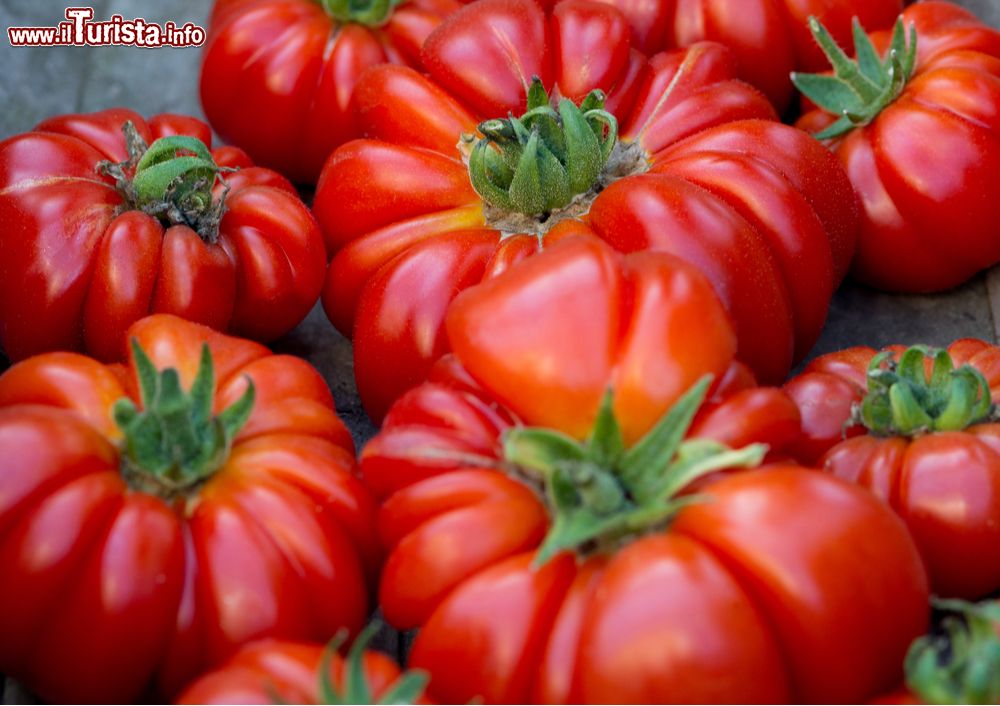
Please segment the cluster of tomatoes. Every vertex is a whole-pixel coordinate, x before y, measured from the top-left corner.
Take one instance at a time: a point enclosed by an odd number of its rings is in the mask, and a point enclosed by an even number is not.
[[[935,0],[709,0],[216,0],[203,61],[200,94],[210,124],[231,145],[212,149],[209,125],[181,115],[142,116],[124,108],[55,117],[0,143],[0,345],[13,364],[0,381],[0,669],[50,701],[92,701],[564,703],[969,701],[1000,700],[1000,608],[986,599],[1000,588],[1000,348],[969,339],[947,348],[856,348],[822,357],[785,382],[819,337],[833,292],[847,275],[891,292],[941,291],[1000,261],[1000,34],[957,5]],[[357,390],[380,431],[358,454],[324,380],[306,361],[264,347],[300,323],[317,301],[354,347]],[[395,630],[417,630],[405,674],[386,656],[364,650],[375,608]],[[310,208],[294,185],[316,185]]]

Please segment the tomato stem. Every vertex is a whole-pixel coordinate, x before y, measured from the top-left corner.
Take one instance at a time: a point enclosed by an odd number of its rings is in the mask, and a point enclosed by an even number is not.
[[[583,443],[557,431],[538,428],[513,428],[503,436],[504,461],[529,477],[539,481],[544,490],[554,522],[535,557],[538,566],[564,550],[583,553],[604,547],[663,525],[684,506],[705,499],[697,495],[677,496],[695,480],[722,469],[758,466],[768,449],[759,443],[734,451],[716,441],[684,438],[709,388],[712,377],[706,376],[688,391],[633,448],[625,449],[620,426],[614,414],[612,392],[606,394],[589,438]]]
[[[228,458],[233,439],[249,418],[255,400],[255,387],[250,379],[242,397],[218,415],[213,415],[215,384],[214,364],[207,344],[203,345],[197,374],[189,392],[181,390],[179,372],[171,367],[159,372],[136,339],[132,339],[132,353],[139,384],[141,409],[129,397],[118,400],[113,408],[113,419],[124,434],[122,474],[134,489],[171,498],[201,483],[221,467]]]
[[[130,120],[122,126],[130,158],[121,164],[103,160],[97,167],[98,173],[114,178],[119,192],[123,195],[126,209],[142,211],[158,219],[166,225],[187,225],[196,231],[208,244],[217,241],[219,224],[225,212],[225,203],[228,187],[222,179],[221,174],[232,169],[219,167],[203,142],[191,136],[174,135],[158,139],[148,147]],[[213,189],[218,179],[224,187],[219,199],[214,197]]]
[[[816,135],[816,139],[828,139],[838,137],[858,127],[867,125],[900,95],[914,72],[917,56],[917,35],[915,27],[911,25],[908,38],[902,17],[897,20],[888,52],[883,58],[879,57],[870,38],[856,17],[852,20],[856,58],[853,62],[839,46],[827,30],[814,16],[808,22],[812,34],[833,67],[833,75],[792,73],[792,80],[799,91],[821,108],[839,117],[837,121]]]
[[[943,620],[941,633],[918,638],[910,648],[905,663],[907,686],[926,704],[994,704],[1000,702],[1000,640],[997,633],[1000,628],[1000,606],[993,601],[976,604],[958,600],[934,600],[935,609],[947,611],[953,614]]]
[[[339,631],[327,645],[319,669],[319,704],[415,704],[423,693],[429,680],[427,673],[421,670],[407,671],[385,689],[380,698],[376,701],[364,673],[364,651],[382,625],[376,620],[367,626],[354,641],[347,655],[340,688],[334,683],[330,668],[333,657],[347,639],[346,630]]]
[[[318,0],[326,13],[333,19],[339,22],[360,24],[369,27],[379,27],[385,24],[391,16],[394,9],[406,0]]]
[[[883,352],[874,357],[868,367],[868,393],[854,412],[855,421],[861,423],[873,433],[886,436],[910,436],[939,431],[958,431],[991,418],[995,413],[989,385],[982,373],[970,364],[956,369],[947,350],[933,351],[923,346],[914,346],[904,352],[897,362],[891,352]]]
[[[568,99],[560,99],[557,110],[550,103],[550,99],[539,78],[535,77],[528,91],[527,110],[520,118],[490,119],[479,124],[478,131],[483,137],[472,146],[468,163],[470,179],[478,194],[490,205],[504,211],[538,217],[566,207],[578,197],[594,189],[618,142],[618,127],[616,118],[604,109],[605,94],[595,89],[578,106]]]

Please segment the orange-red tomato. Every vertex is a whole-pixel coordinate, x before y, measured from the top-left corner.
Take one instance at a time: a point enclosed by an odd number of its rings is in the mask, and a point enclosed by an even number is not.
[[[159,400],[165,399],[170,376],[186,391],[196,378],[202,346],[208,344],[217,384],[202,400],[209,408],[170,424],[194,430],[215,449],[203,476],[180,476],[177,464],[152,472],[133,460],[149,455],[120,424],[132,415],[154,409],[148,395],[139,393],[142,371],[134,354],[127,364],[105,365],[76,353],[46,353],[14,365],[0,377],[0,561],[4,568],[0,591],[0,668],[49,701],[130,702],[143,697],[170,697],[192,678],[228,657],[246,641],[266,637],[326,640],[342,626],[356,632],[367,617],[369,581],[378,573],[379,551],[374,535],[374,503],[354,473],[353,444],[320,374],[305,362],[170,316],[157,314],[135,323],[128,331],[161,371]],[[255,397],[249,417],[233,438],[219,439],[221,420],[253,383]],[[151,447],[156,454],[174,453],[191,434],[183,434]],[[177,413],[164,407],[160,420]]]
[[[591,540],[538,566],[535,551],[573,516],[560,514],[568,488],[547,485],[549,476],[511,459],[509,448],[518,434],[543,434],[563,446],[588,436],[608,389],[624,447],[640,449],[659,418],[706,371],[719,379],[686,433],[689,453],[716,440],[731,448],[764,441],[778,458],[800,433],[791,401],[775,389],[757,388],[745,368],[732,362],[733,336],[704,276],[672,256],[648,252],[617,256],[594,239],[568,238],[511,271],[461,295],[449,314],[448,331],[456,354],[440,360],[429,381],[399,398],[361,457],[362,476],[382,500],[378,528],[389,555],[381,577],[380,602],[386,619],[401,629],[420,628],[409,664],[431,674],[430,697],[446,703],[481,698],[490,703],[601,703],[855,701],[871,697],[898,683],[906,647],[926,628],[928,590],[922,562],[902,523],[875,498],[846,482],[785,464],[747,472],[714,473],[696,483],[702,501],[684,506],[671,518],[607,540]],[[570,495],[607,490],[608,468],[584,464]],[[551,474],[574,468],[572,456],[554,457]],[[631,471],[658,479],[660,467],[649,460]],[[632,491],[610,513],[640,500]],[[616,483],[630,489],[633,476],[618,472]]]
[[[360,1],[269,0],[215,0],[201,71],[200,90],[203,109],[213,127],[224,139],[246,150],[256,162],[277,170],[296,182],[314,183],[327,156],[339,145],[363,134],[353,114],[352,95],[359,77],[367,67],[389,62],[419,67],[421,44],[442,19],[461,5],[457,0]]]
[[[51,350],[80,350],[108,362],[125,356],[127,327],[149,313],[167,313],[263,342],[277,338],[298,325],[315,303],[322,286],[325,264],[323,240],[317,224],[288,181],[273,171],[253,166],[244,152],[230,146],[207,152],[212,136],[207,125],[193,118],[163,114],[146,120],[130,110],[112,109],[96,113],[58,116],[45,121],[31,131],[0,142],[0,279],[0,345],[13,361]],[[104,160],[120,164],[131,157],[122,128],[129,121],[146,144],[168,136],[193,136],[215,165],[240,171],[203,175],[212,209],[224,198],[222,222],[190,226],[187,218],[150,214],[156,204],[137,204],[132,193],[135,165],[125,166],[123,184],[98,170]]]
[[[877,351],[869,348],[853,348],[819,357],[784,388],[801,409],[803,439],[792,452],[805,462],[816,462],[823,470],[866,487],[899,513],[913,534],[927,564],[935,590],[939,595],[978,598],[1000,588],[1000,426],[992,415],[971,424],[943,430],[924,428],[910,433],[876,430],[871,432],[851,413],[868,395],[867,370]],[[983,375],[987,398],[1000,399],[1000,349],[982,341],[963,338],[946,348],[956,369],[969,365]],[[902,346],[886,348],[898,359],[905,353]],[[930,376],[932,361],[929,356],[922,366]]]
[[[216,669],[200,677],[186,688],[175,703],[182,704],[316,704],[329,703],[322,700],[319,675],[325,647],[321,644],[295,642],[280,640],[264,640],[247,645]],[[366,650],[362,657],[362,672],[370,695],[377,699],[400,678],[401,672],[396,663],[380,652]],[[329,667],[332,685],[343,689],[347,661],[338,654],[332,654]]]
[[[914,4],[901,15],[905,28],[916,32],[916,63],[911,77],[873,117],[828,142],[846,168],[862,205],[861,227],[853,275],[861,281],[887,291],[922,292],[947,290],[971,278],[975,273],[1000,262],[1000,229],[994,201],[1000,178],[1000,32],[983,24],[971,12],[950,2],[931,1]],[[818,133],[840,117],[814,107],[797,122],[801,128]],[[875,49],[885,55],[891,42],[889,31],[871,33]]]
[[[782,125],[762,94],[738,80],[735,56],[719,44],[703,43],[648,59],[631,45],[624,15],[605,3],[566,0],[546,14],[531,0],[487,0],[465,7],[444,21],[423,46],[426,75],[397,65],[370,69],[359,82],[354,96],[367,139],[345,143],[326,162],[313,207],[334,256],[322,299],[328,315],[342,333],[353,336],[359,391],[368,412],[378,420],[400,393],[422,380],[433,362],[448,349],[442,325],[450,302],[462,290],[508,269],[537,251],[551,237],[566,232],[593,232],[625,253],[649,248],[670,252],[701,268],[733,315],[742,358],[763,381],[778,382],[815,341],[825,319],[831,293],[849,265],[855,232],[855,197],[836,159],[802,132]],[[624,176],[611,170],[564,213],[508,222],[473,189],[462,136],[475,134],[480,120],[524,114],[533,75],[552,95],[584,103],[596,88],[607,95],[602,108],[617,119]]]

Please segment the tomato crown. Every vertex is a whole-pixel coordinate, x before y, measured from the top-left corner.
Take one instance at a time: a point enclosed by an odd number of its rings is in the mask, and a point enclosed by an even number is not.
[[[232,169],[219,167],[205,144],[197,138],[183,135],[174,135],[158,139],[148,147],[130,120],[122,126],[130,159],[120,163],[105,161],[98,164],[97,173],[113,177],[125,203],[125,208],[142,211],[156,218],[166,225],[185,225],[196,231],[206,242],[214,243],[218,236],[218,228],[225,210],[226,187],[219,198],[214,198],[213,189],[221,174]]]
[[[213,401],[216,387],[213,361],[208,345],[203,343],[198,371],[189,393],[182,392],[178,370],[171,368],[159,372],[136,339],[131,339],[132,351],[140,390],[142,410],[129,398],[118,399],[113,409],[113,418],[123,433],[122,474],[133,488],[169,499],[189,490],[212,475],[228,458],[233,439],[249,418],[255,400],[255,389],[251,379],[242,397],[218,415],[213,415]]]
[[[479,124],[478,131],[483,137],[472,146],[467,160],[472,185],[486,203],[502,212],[521,214],[545,221],[555,212],[601,187],[601,178],[608,165],[620,167],[625,147],[618,148],[618,126],[616,118],[604,109],[605,93],[596,89],[590,92],[578,106],[566,98],[559,100],[557,111],[550,103],[550,98],[538,77],[534,78],[527,95],[527,111],[519,119],[509,114],[506,119],[490,119]],[[463,136],[463,145],[470,145],[476,139],[472,136]],[[635,162],[634,150],[628,150],[628,157]]]
[[[338,22],[359,24],[369,27],[378,27],[384,25],[391,16],[394,8],[406,0],[317,0],[325,12],[333,19]]]
[[[855,410],[854,417],[873,433],[886,436],[910,436],[937,431],[957,431],[991,418],[995,412],[989,385],[982,373],[969,364],[956,369],[947,350],[933,351],[923,346],[913,346],[904,352],[897,363],[891,351],[882,352],[873,358],[867,370],[868,393]]]
[[[993,601],[975,604],[959,600],[935,600],[935,608],[953,613],[942,622],[940,633],[923,636],[914,642],[907,655],[905,665],[907,686],[927,704],[994,704],[1000,702],[1000,639],[997,634],[1000,624],[1000,605]]]
[[[354,641],[347,655],[340,688],[334,682],[331,671],[333,657],[347,639],[346,630],[340,630],[328,644],[324,652],[319,669],[319,704],[415,704],[423,693],[430,678],[425,671],[413,670],[404,673],[375,700],[370,685],[365,677],[363,659],[366,648],[380,628],[380,623],[376,621],[369,624]],[[282,703],[275,693],[274,702]]]
[[[504,459],[524,478],[543,489],[554,521],[536,555],[535,563],[540,566],[562,551],[586,552],[601,549],[664,524],[683,507],[705,499],[698,495],[676,496],[694,481],[708,474],[724,469],[759,465],[767,451],[766,445],[756,444],[735,451],[710,439],[684,439],[709,387],[712,376],[704,376],[633,446],[626,450],[618,421],[614,415],[612,392],[605,395],[589,438],[583,443],[561,432],[542,428],[512,428],[503,437]]]
[[[839,46],[823,25],[814,17],[810,17],[809,24],[812,34],[835,70],[833,75],[792,73],[792,80],[797,89],[818,106],[840,118],[815,136],[818,140],[835,138],[861,126],[867,125],[900,95],[914,72],[917,55],[917,35],[915,26],[911,26],[908,39],[902,16],[897,20],[889,49],[884,58],[880,59],[870,38],[856,16],[853,21],[853,35],[857,59],[853,62]]]

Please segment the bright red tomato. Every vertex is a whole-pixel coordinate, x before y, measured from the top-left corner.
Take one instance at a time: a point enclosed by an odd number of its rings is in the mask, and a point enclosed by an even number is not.
[[[733,316],[740,341],[740,356],[764,380],[778,382],[813,343],[823,324],[831,293],[845,272],[852,253],[855,224],[854,195],[836,159],[803,132],[776,123],[773,109],[758,91],[737,80],[735,58],[721,45],[705,43],[648,60],[630,45],[628,23],[614,7],[584,0],[566,0],[546,16],[532,0],[483,0],[450,16],[424,44],[425,75],[394,65],[368,71],[354,93],[368,139],[347,143],[330,156],[318,186],[313,209],[334,252],[323,297],[326,312],[340,331],[354,337],[359,391],[369,413],[379,419],[397,396],[424,378],[431,364],[448,349],[442,325],[449,304],[460,291],[509,268],[536,251],[555,233],[591,231],[626,252],[652,248],[673,253],[705,271]],[[476,142],[477,124],[492,137]],[[538,130],[537,146],[527,150],[532,130]]]
[[[354,474],[353,446],[322,377],[305,362],[165,314],[139,320],[128,332],[148,358],[134,350],[128,365],[105,365],[76,353],[47,353],[16,364],[0,377],[0,561],[5,569],[0,594],[0,671],[21,680],[45,700],[117,703],[173,695],[194,676],[221,662],[248,640],[265,637],[325,640],[343,626],[356,632],[367,615],[369,581],[378,573],[379,551],[374,538],[374,502]]]
[[[209,152],[210,128],[194,118],[162,114],[146,120],[130,110],[114,109],[91,114],[58,116],[40,124],[32,131],[0,142],[0,286],[0,344],[13,361],[50,350],[80,350],[110,362],[126,355],[126,329],[148,313],[168,313],[258,340],[272,340],[292,329],[311,310],[321,290],[325,263],[323,239],[313,218],[288,181],[274,172],[253,166],[244,153],[229,146]],[[129,146],[123,133],[126,123],[135,127]],[[216,168],[240,168],[219,173]]]
[[[350,99],[359,76],[365,68],[387,62],[419,66],[420,46],[442,18],[459,7],[457,0],[325,0],[215,0],[203,62],[200,85],[202,105],[211,124],[224,139],[245,149],[255,161],[279,171],[298,182],[314,183],[327,156],[335,147],[362,134],[354,118]]]
[[[834,98],[829,77],[797,77],[806,94],[829,111],[818,109],[804,115],[798,125],[825,138],[844,164],[862,203],[862,224],[853,274],[861,281],[885,290],[905,292],[940,291],[957,285],[1000,261],[1000,221],[996,216],[995,196],[1000,186],[1000,33],[982,24],[974,15],[950,2],[921,2],[904,11],[895,44],[899,65],[890,72],[891,60],[880,61],[892,44],[889,31],[870,34],[874,48],[862,41],[870,79],[862,75],[845,95],[862,95],[847,102]],[[844,72],[850,69],[846,58],[838,62]],[[846,110],[857,117],[837,119]]]
[[[815,17],[828,27],[836,40],[844,46],[850,45],[852,17],[858,17],[864,27],[872,30],[890,27],[903,8],[903,0],[740,0],[735,4],[730,0],[663,0],[656,2],[637,0],[602,0],[619,8],[627,17],[635,46],[648,55],[669,47],[684,46],[706,40],[719,42],[731,48],[739,61],[741,77],[762,90],[781,112],[788,107],[794,92],[788,75],[795,70],[818,71],[828,65],[808,30],[808,18]]]
[[[785,388],[801,409],[804,443],[795,450],[800,459],[821,457],[818,464],[828,472],[867,487],[900,514],[912,532],[928,566],[934,589],[939,595],[978,598],[1000,587],[1000,424],[996,424],[991,399],[1000,399],[1000,349],[981,341],[966,339],[954,342],[946,351],[925,355],[921,350],[892,347],[877,359],[875,350],[858,348],[820,357]]]
[[[842,481],[791,466],[722,475],[715,472],[760,462],[763,441],[777,454],[797,437],[797,419],[789,400],[777,390],[756,388],[747,374],[726,374],[699,411],[705,384],[683,393],[705,370],[721,375],[731,363],[718,344],[723,313],[702,276],[673,257],[650,252],[616,257],[593,241],[572,238],[504,275],[461,295],[448,318],[457,357],[442,358],[430,380],[400,398],[361,457],[362,475],[383,501],[378,523],[388,554],[379,594],[384,616],[398,628],[420,627],[409,664],[431,674],[430,697],[453,704],[481,698],[490,703],[593,703],[854,701],[880,693],[899,681],[904,650],[927,624],[927,584],[920,558],[900,521],[869,495]],[[715,354],[673,359],[693,341]],[[546,306],[523,306],[538,292],[555,295]],[[575,273],[577,288],[552,284]]]
[[[181,704],[400,704],[427,703],[417,699],[425,688],[427,676],[414,673],[402,674],[395,662],[380,652],[364,650],[363,635],[356,642],[346,660],[337,654],[332,646],[279,640],[265,640],[248,644],[217,669],[203,675],[185,689],[176,703]]]

